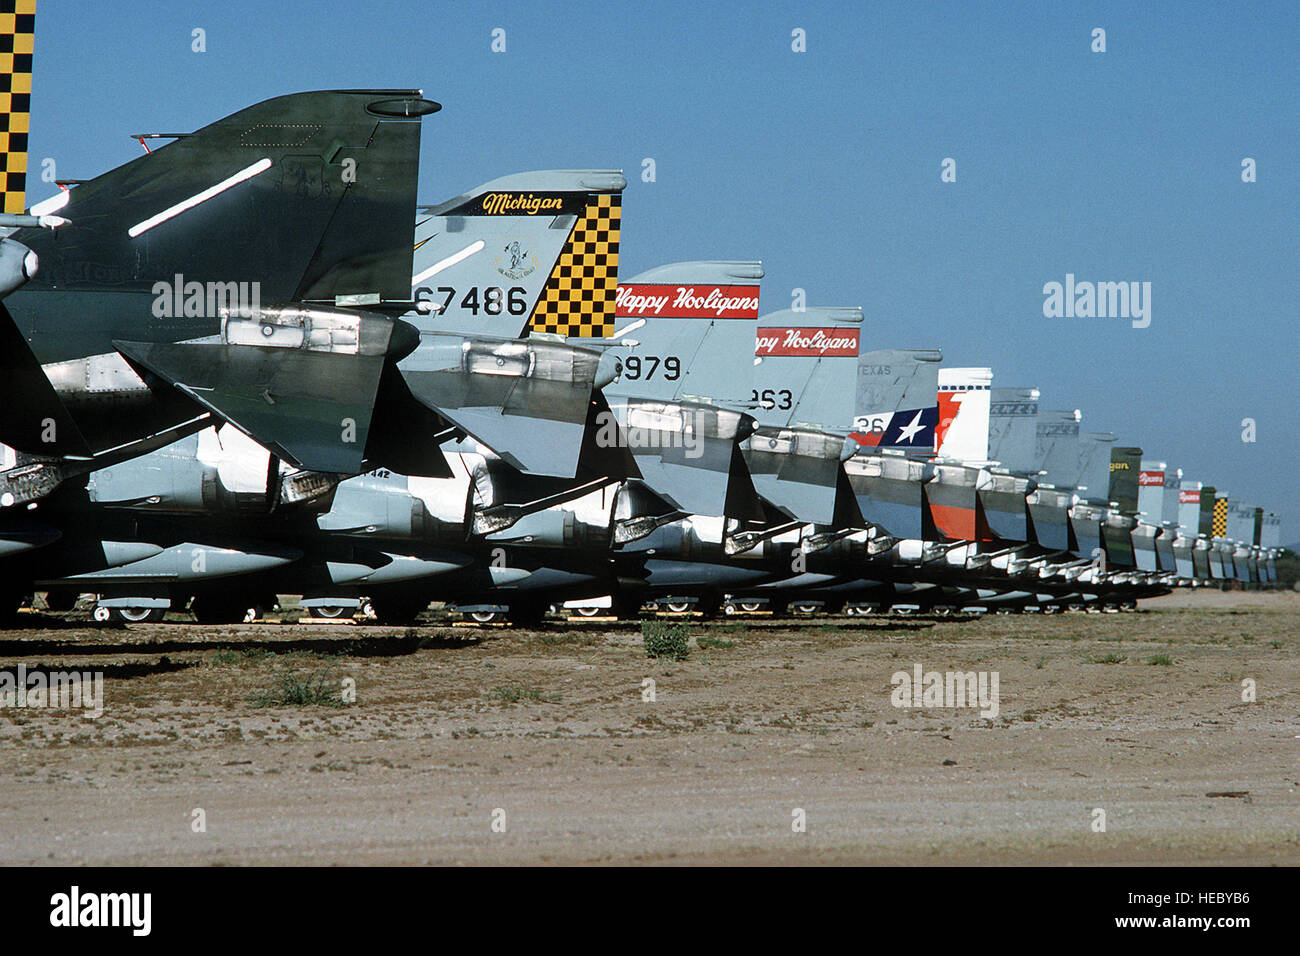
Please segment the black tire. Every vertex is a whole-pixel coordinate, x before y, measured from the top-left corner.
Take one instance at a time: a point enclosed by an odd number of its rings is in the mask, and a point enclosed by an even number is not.
[[[198,623],[208,625],[223,625],[243,623],[249,610],[255,605],[239,596],[219,595],[197,595],[191,603],[190,610]]]
[[[340,605],[328,605],[318,606],[314,605],[307,608],[308,615],[313,618],[333,620],[351,616],[353,612],[351,608]]]
[[[479,624],[487,624],[500,622],[504,619],[504,615],[500,612],[494,611],[475,611],[473,612],[464,612],[464,618],[468,621]]]
[[[112,618],[129,623],[158,623],[164,620],[166,611],[162,608],[128,607],[114,607],[112,611]]]
[[[547,605],[521,604],[512,605],[506,615],[510,623],[516,626],[527,627],[534,627],[540,625],[544,619],[547,612]]]
[[[663,604],[663,608],[673,613],[685,613],[692,609],[690,601],[670,601]]]
[[[591,618],[600,616],[602,612],[606,610],[605,608],[585,606],[571,609],[572,613],[577,616]]]
[[[381,624],[394,625],[407,625],[414,624],[419,616],[428,606],[428,599],[418,596],[402,594],[403,595],[371,595],[371,603],[375,617]]]
[[[610,612],[620,620],[639,620],[642,609],[642,603],[636,599],[621,598],[615,597]]]
[[[719,596],[707,596],[699,599],[693,609],[700,614],[703,619],[710,620],[717,618],[721,612],[722,606],[722,598]]]

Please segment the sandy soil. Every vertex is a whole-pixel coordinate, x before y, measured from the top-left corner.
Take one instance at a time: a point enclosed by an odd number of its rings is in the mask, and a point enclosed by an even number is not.
[[[105,671],[104,715],[96,719],[58,710],[0,708],[0,864],[513,863],[1292,863],[1300,857],[1300,595],[1207,592],[1150,601],[1141,613],[1003,617],[967,621],[834,618],[797,624],[757,619],[691,627],[692,650],[682,663],[648,660],[635,625],[589,622],[530,630],[432,626],[413,629],[289,623],[216,627],[164,624],[110,628],[33,615],[26,629],[0,633],[0,671],[25,666]],[[969,708],[893,707],[891,675],[919,664],[926,670],[997,671],[1001,701],[996,720]],[[317,680],[333,695],[348,677],[356,682],[355,704],[267,706],[284,673]],[[1242,680],[1255,680],[1258,700],[1242,702]],[[205,811],[207,832],[193,832],[194,809]],[[1106,810],[1106,832],[1094,832],[1095,808]],[[645,679],[655,681],[655,701],[642,700]],[[806,813],[806,832],[794,832],[795,810]]]

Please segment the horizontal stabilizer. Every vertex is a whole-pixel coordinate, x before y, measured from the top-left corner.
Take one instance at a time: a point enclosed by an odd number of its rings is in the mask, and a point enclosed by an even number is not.
[[[514,467],[525,473],[568,478],[577,474],[597,383],[614,359],[591,350],[538,341],[520,342],[465,338],[453,335],[424,335],[419,347],[400,363],[400,372],[412,396],[484,445]]]
[[[0,402],[0,440],[14,448],[34,454],[57,456],[89,456],[91,449],[45,374],[7,309],[0,304],[0,367],[5,381],[4,400]]]
[[[719,516],[725,514],[735,455],[736,442],[751,434],[753,419],[735,412],[695,403],[683,404],[634,399],[613,406],[621,438],[633,455],[645,485],[671,506],[684,513]]]
[[[197,343],[186,344],[117,342],[113,343],[130,361],[166,380],[288,462],[307,470],[355,474],[360,472],[367,435],[385,359],[383,355],[358,355],[256,346]]]
[[[523,472],[568,477],[575,473],[587,423],[588,394],[566,383],[449,371],[403,373],[413,394],[460,428],[496,452],[503,459]]]
[[[761,426],[743,448],[754,487],[759,495],[793,519],[818,524],[831,524],[835,521],[842,463],[857,446],[850,438],[809,430]]]

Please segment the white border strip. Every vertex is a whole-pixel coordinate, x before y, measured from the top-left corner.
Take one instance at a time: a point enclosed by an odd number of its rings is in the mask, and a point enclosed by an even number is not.
[[[70,200],[70,190],[62,189],[57,193],[31,206],[28,213],[38,217],[56,212],[65,207]]]
[[[134,238],[160,224],[214,197],[224,191],[265,171],[271,167],[272,162],[268,157],[263,159],[215,185],[131,227],[128,231],[129,237]]]
[[[622,329],[609,336],[610,340],[618,339],[625,335],[642,327],[646,324],[646,318],[640,318]]]
[[[412,277],[412,288],[430,277],[464,260],[482,250],[485,246],[484,240],[478,240],[460,251],[439,261],[424,271]]]

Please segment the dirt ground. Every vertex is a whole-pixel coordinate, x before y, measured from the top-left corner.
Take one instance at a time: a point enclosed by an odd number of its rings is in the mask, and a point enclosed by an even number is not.
[[[451,626],[393,627],[289,623],[210,627],[169,623],[110,627],[34,614],[23,629],[0,633],[0,672],[19,667],[104,671],[104,713],[97,719],[64,710],[0,707],[0,864],[439,864],[632,863],[811,864],[815,863],[1296,864],[1300,856],[1300,594],[1197,592],[1146,602],[1139,613],[996,617],[973,620],[827,618],[793,624],[760,619],[691,625],[691,655],[681,662],[647,659],[635,623],[555,623],[532,630]],[[969,707],[896,708],[892,674],[922,669],[997,672],[1000,709],[995,719]],[[355,681],[355,703],[284,703],[287,675],[337,701],[346,678]],[[1242,701],[1244,680],[1254,681],[1256,701]]]

